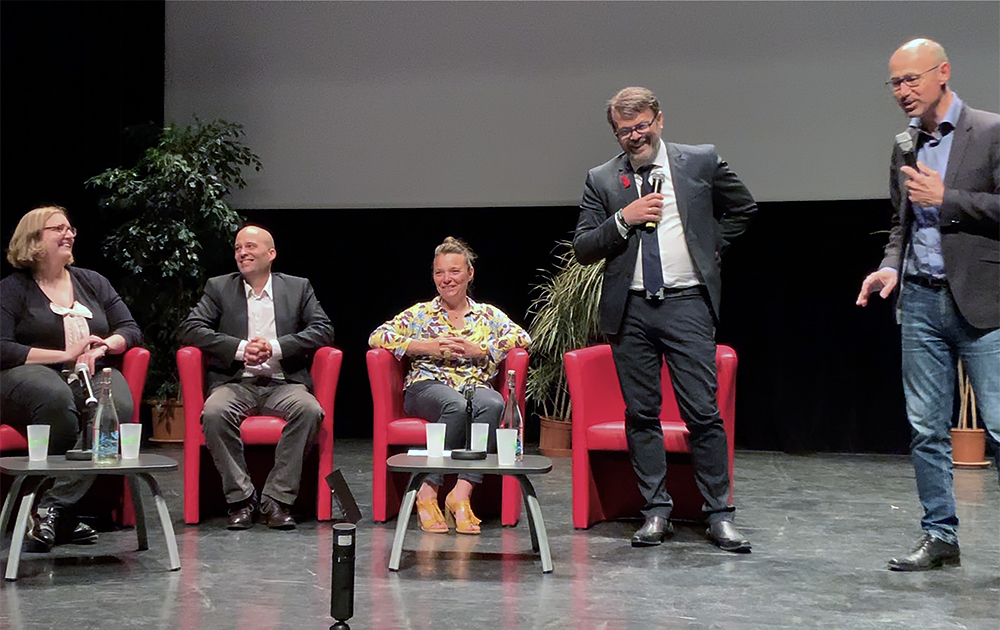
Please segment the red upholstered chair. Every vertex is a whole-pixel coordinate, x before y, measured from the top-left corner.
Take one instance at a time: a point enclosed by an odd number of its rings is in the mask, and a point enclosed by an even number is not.
[[[218,475],[204,447],[205,441],[200,420],[205,398],[205,368],[203,354],[200,349],[191,346],[178,349],[177,360],[184,410],[185,428],[184,451],[184,514],[186,524],[196,524],[200,521],[202,496],[201,487],[205,475],[213,475],[218,480]],[[334,437],[333,426],[335,395],[342,362],[342,351],[331,347],[322,347],[315,353],[311,370],[315,396],[326,413],[317,438],[318,470],[316,482],[316,512],[318,520],[330,520],[332,511],[331,492],[324,479],[333,471],[333,455]],[[249,416],[241,426],[241,438],[246,446],[277,445],[285,423],[282,419],[272,416]],[[207,466],[202,466],[202,451],[206,453]],[[306,483],[304,474],[303,488],[313,486]],[[225,508],[222,499],[216,507]]]
[[[425,421],[419,418],[407,417],[403,410],[403,385],[408,366],[406,361],[397,360],[391,352],[383,349],[370,349],[366,356],[373,403],[373,521],[385,522],[397,514],[406,486],[408,475],[400,473],[389,474],[386,465],[388,457],[409,447],[426,445]],[[516,348],[509,352],[505,360],[499,367],[497,382],[493,384],[506,396],[503,377],[509,369],[516,372],[516,393],[519,407],[524,418],[525,390],[528,355],[527,350]],[[516,525],[521,515],[521,492],[517,480],[505,475],[502,479],[501,521],[507,527]]]
[[[565,353],[565,366],[572,407],[572,449],[573,525],[584,530],[599,521],[638,514],[643,502],[628,455],[624,416],[625,408],[610,346],[598,345]],[[668,369],[664,362],[661,373],[663,399],[660,417],[668,460],[668,489],[674,501],[673,518],[694,520],[700,517],[703,500],[695,482],[688,441],[688,431],[680,416]],[[718,386],[717,398],[728,441],[729,476],[732,494],[735,417],[735,382],[737,358],[733,348],[718,345],[716,354]]]
[[[128,350],[122,355],[120,369],[128,385],[134,404],[133,412],[130,418],[123,418],[119,421],[138,423],[142,398],[150,357],[150,351],[141,347],[135,347]],[[112,505],[113,518],[122,525],[131,526],[135,524],[133,505],[128,484],[122,484],[122,477],[114,477],[109,480],[122,488]],[[12,426],[0,424],[0,453],[11,451],[27,451],[27,438]],[[92,491],[80,502],[85,504],[91,500]]]

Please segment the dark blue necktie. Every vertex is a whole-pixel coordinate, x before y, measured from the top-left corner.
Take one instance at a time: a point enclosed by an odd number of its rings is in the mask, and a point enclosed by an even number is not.
[[[664,284],[657,232],[655,228],[651,230],[641,229],[640,238],[642,253],[642,268],[644,284],[647,299],[660,296],[660,291]],[[653,190],[648,178],[654,165],[647,165],[640,168],[635,172],[642,177],[642,186],[641,191],[643,196],[650,194]]]

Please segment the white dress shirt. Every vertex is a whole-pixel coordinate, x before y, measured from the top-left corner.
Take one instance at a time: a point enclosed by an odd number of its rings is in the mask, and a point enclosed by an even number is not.
[[[248,338],[262,337],[268,340],[272,349],[272,355],[265,363],[254,366],[246,365],[243,373],[243,377],[269,376],[280,379],[284,378],[279,362],[283,355],[277,337],[273,296],[272,278],[269,274],[267,282],[259,295],[255,295],[251,286],[244,281],[243,285],[247,296]],[[242,361],[248,341],[242,339],[236,353],[236,361]]]

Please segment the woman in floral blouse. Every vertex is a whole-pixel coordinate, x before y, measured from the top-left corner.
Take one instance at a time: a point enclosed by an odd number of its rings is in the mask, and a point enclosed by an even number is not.
[[[438,293],[434,300],[415,304],[375,330],[369,338],[369,346],[388,349],[398,358],[409,357],[410,369],[404,384],[404,410],[408,415],[446,424],[446,448],[462,448],[466,440],[466,407],[463,391],[468,386],[474,387],[473,421],[490,424],[489,450],[495,452],[495,433],[504,405],[502,397],[489,383],[497,376],[498,365],[512,348],[527,346],[530,340],[526,332],[498,308],[472,300],[467,294],[474,275],[475,253],[461,240],[449,236],[434,250],[433,277]],[[417,495],[417,505],[422,530],[434,533],[448,533],[450,522],[455,522],[457,533],[480,534],[479,521],[470,508],[470,498],[474,486],[482,481],[482,474],[463,473],[445,501],[446,520],[437,503],[437,490],[443,481],[442,475],[427,475]]]

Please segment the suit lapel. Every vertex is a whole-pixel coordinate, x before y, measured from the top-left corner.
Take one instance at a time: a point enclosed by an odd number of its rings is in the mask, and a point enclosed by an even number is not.
[[[276,274],[272,274],[272,289],[274,293],[272,297],[275,313],[275,320],[276,332],[278,337],[292,333],[293,323],[289,321],[288,317],[294,310],[290,304],[290,298],[287,284],[282,276]]]
[[[689,198],[691,191],[691,187],[684,170],[685,157],[675,145],[671,143],[667,143],[667,149],[668,161],[671,172],[671,176],[678,212],[682,222],[682,225],[687,226],[689,213]]]
[[[972,125],[968,118],[967,106],[963,104],[957,125],[954,131],[954,136],[948,159],[947,171],[944,180],[944,184],[946,188],[954,188],[956,179],[958,174],[961,170],[962,162],[971,134]]]

